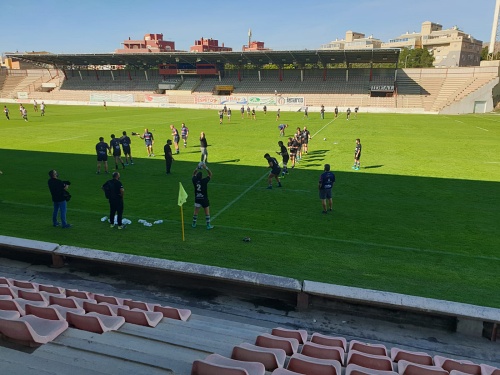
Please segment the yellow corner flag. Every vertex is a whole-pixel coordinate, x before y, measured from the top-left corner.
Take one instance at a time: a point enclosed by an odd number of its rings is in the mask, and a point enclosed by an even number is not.
[[[182,206],[187,200],[188,195],[183,187],[183,186],[181,182],[179,182],[179,190],[178,201],[178,205],[182,207]]]

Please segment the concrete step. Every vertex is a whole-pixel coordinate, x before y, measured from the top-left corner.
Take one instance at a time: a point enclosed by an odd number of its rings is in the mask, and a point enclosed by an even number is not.
[[[31,352],[21,351],[0,346],[0,373],[7,375],[59,375],[63,374],[80,375],[89,375],[89,368],[81,368],[74,364],[69,364],[63,363],[57,360],[39,357],[35,354],[40,348],[35,349]],[[91,371],[93,375],[107,375],[95,368]]]
[[[192,363],[195,359],[204,358],[207,353],[186,347],[182,347],[158,341],[151,340],[151,337],[139,337],[122,333],[118,331],[108,332],[101,335],[69,328],[52,343],[86,352],[97,353],[107,356],[128,361],[134,363],[151,366],[177,374],[189,374],[191,369]]]
[[[101,373],[111,375],[121,375],[125,374],[144,375],[159,375],[172,374],[171,371],[160,369],[153,366],[127,361],[113,357],[108,356],[103,353],[97,353],[85,351],[73,348],[54,345],[45,345],[36,350],[32,355],[44,360],[50,360],[64,364],[84,369],[89,373],[94,374],[96,369]]]

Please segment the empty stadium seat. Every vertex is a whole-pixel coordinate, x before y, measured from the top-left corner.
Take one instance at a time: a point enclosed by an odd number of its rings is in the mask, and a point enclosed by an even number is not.
[[[497,368],[489,365],[483,364],[480,365],[482,371],[482,375],[500,375],[500,368]]]
[[[38,284],[27,281],[17,280],[12,280],[12,282],[13,286],[24,289],[33,290],[38,290]]]
[[[370,354],[361,352],[353,349],[348,352],[347,365],[351,364],[355,364],[363,367],[377,370],[388,371],[393,371],[392,361],[389,357],[381,355]]]
[[[449,372],[452,370],[456,370],[467,373],[473,375],[481,375],[481,368],[479,365],[467,360],[459,360],[443,357],[444,356],[434,355],[434,364],[444,369]]]
[[[297,330],[289,329],[279,327],[272,329],[271,335],[288,338],[294,338],[298,340],[300,344],[304,344],[307,340],[308,335],[306,330],[300,329]]]
[[[163,314],[159,312],[146,311],[138,309],[132,309],[130,310],[119,307],[117,313],[117,315],[125,318],[125,321],[128,323],[134,324],[151,327],[156,327],[163,318]]]
[[[19,299],[23,299],[29,301],[41,302],[45,303],[46,306],[48,306],[49,302],[47,297],[43,294],[41,292],[35,291],[29,291],[21,289],[19,289],[18,292],[18,297]]]
[[[235,346],[232,351],[231,358],[242,361],[253,362],[258,362],[263,364],[266,370],[268,371],[283,367],[286,359],[286,354],[284,350],[275,348],[264,348],[248,343],[242,343],[242,344]]]
[[[41,318],[49,320],[66,320],[65,317],[60,314],[55,308],[51,307],[38,306],[27,304],[25,309],[26,315],[33,315],[38,317]]]
[[[12,289],[8,286],[0,285],[0,295],[4,295],[9,296],[12,298],[17,298],[17,293]]]
[[[4,285],[11,286],[13,285],[11,280],[7,278],[3,277],[0,277],[0,285]]]
[[[64,296],[65,294],[64,288],[56,287],[58,286],[40,284],[38,286],[38,290],[41,292],[46,292],[55,295],[59,295]]]
[[[104,303],[96,303],[88,301],[84,301],[83,304],[83,309],[87,312],[95,312],[104,315],[113,316],[117,316],[118,310],[120,308],[129,309],[129,307],[127,306],[121,306]]]
[[[398,348],[391,348],[390,352],[392,361],[397,363],[401,360],[405,360],[413,363],[417,363],[430,366],[434,364],[432,357],[428,354],[424,352],[417,352],[409,351]]]
[[[393,371],[387,371],[371,369],[361,366],[354,364],[350,364],[346,367],[345,371],[345,375],[397,375],[397,372]]]
[[[138,309],[146,311],[154,311],[155,306],[160,306],[157,304],[152,304],[140,301],[135,301],[126,299],[123,301],[123,305],[127,306],[131,309]]]
[[[26,313],[25,312],[24,305],[19,304],[17,300],[15,299],[12,299],[8,300],[0,300],[0,310],[9,311],[16,311],[20,313],[20,315],[25,315]]]
[[[344,362],[344,357],[345,353],[343,348],[336,347],[323,345],[311,342],[306,342],[302,347],[300,353],[311,357],[325,359],[338,360],[343,366]]]
[[[84,315],[82,314],[76,314],[68,311],[66,319],[68,323],[76,328],[87,331],[101,334],[106,332],[119,329],[125,322],[125,318],[118,316],[109,316],[103,315],[96,313],[91,312]]]
[[[398,369],[398,374],[401,375],[449,375],[448,371],[445,370],[440,367],[436,366],[432,366],[424,365],[416,363],[409,362],[405,360],[400,360],[397,365]]]
[[[16,341],[33,346],[44,344],[53,340],[68,328],[68,322],[64,320],[47,320],[32,315],[28,315],[15,319],[0,319],[0,332],[5,336]]]
[[[69,297],[76,297],[81,299],[85,299],[89,300],[94,299],[94,294],[90,292],[85,291],[81,291],[72,289],[66,289],[65,292],[66,296]]]
[[[179,309],[167,306],[165,306],[155,305],[153,311],[157,312],[161,312],[165,318],[175,319],[185,321],[187,321],[191,315],[191,310],[187,309]]]
[[[344,351],[345,352],[346,352],[348,347],[347,345],[347,341],[344,337],[329,336],[318,333],[313,333],[311,337],[311,342],[327,346],[342,347]]]
[[[103,302],[112,304],[117,305],[124,305],[124,299],[122,298],[118,298],[113,296],[109,296],[100,294],[94,294],[94,299],[99,303]]]
[[[354,350],[368,354],[379,355],[387,356],[388,354],[387,350],[385,346],[381,344],[375,344],[367,343],[355,340],[353,340],[349,342],[349,351]]]
[[[272,348],[276,348],[283,349],[288,356],[292,355],[298,351],[299,343],[297,339],[293,338],[285,338],[272,335],[263,333],[265,334],[258,335],[255,342],[255,345],[263,347]]]
[[[308,375],[341,375],[341,366],[340,362],[333,360],[328,360],[315,358],[296,353],[297,354],[292,355],[290,359],[288,364],[287,369],[301,374]]]

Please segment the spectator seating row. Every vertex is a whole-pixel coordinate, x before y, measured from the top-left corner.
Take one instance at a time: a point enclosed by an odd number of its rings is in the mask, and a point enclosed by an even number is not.
[[[186,321],[191,316],[191,310],[181,309],[111,296],[59,287],[0,277],[0,334],[16,341],[33,346],[42,344],[52,341],[70,326],[95,333],[102,333],[119,329],[125,322],[148,327],[156,327],[163,318],[168,318]]]
[[[309,337],[306,330],[298,329],[274,328],[270,334],[264,333],[257,336],[255,344],[243,343],[234,347],[230,358],[214,353],[201,360],[194,360],[191,375],[263,375],[268,371],[275,375],[377,375],[500,375],[500,369],[484,364],[477,364],[467,360],[447,358],[443,356],[432,356],[424,352],[414,352],[394,347],[389,352],[384,345],[353,340],[348,343],[344,337],[327,336],[319,333],[314,333]]]

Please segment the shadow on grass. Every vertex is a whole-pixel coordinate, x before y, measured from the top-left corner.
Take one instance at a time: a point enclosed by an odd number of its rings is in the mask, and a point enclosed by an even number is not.
[[[498,276],[493,271],[500,261],[496,251],[500,246],[496,224],[500,221],[498,199],[500,184],[496,182],[375,174],[383,165],[366,166],[374,172],[335,171],[334,202],[334,215],[320,215],[317,183],[323,164],[307,163],[317,170],[295,168],[283,181],[283,189],[266,190],[266,164],[255,166],[239,165],[238,159],[210,162],[214,184],[209,186],[211,214],[214,218],[216,229],[212,231],[192,230],[189,225],[193,201],[192,172],[197,162],[176,160],[172,168],[173,175],[164,175],[164,159],[135,158],[135,165],[120,171],[125,189],[125,217],[154,219],[165,218],[166,224],[149,228],[133,224],[123,232],[113,231],[98,221],[109,209],[100,187],[111,175],[95,175],[96,160],[94,155],[85,155],[0,149],[1,170],[0,187],[2,234],[70,245],[275,274],[326,282],[347,282],[356,286],[404,292],[416,288],[416,293],[426,288],[414,280],[430,278],[434,287],[427,296],[435,297],[439,291],[471,289],[466,284],[498,282]],[[51,168],[58,170],[61,180],[72,180],[71,191],[73,197],[68,208],[69,221],[76,224],[70,231],[53,231],[50,218],[52,206],[47,186],[48,172]],[[179,240],[180,218],[177,202],[180,181],[188,192],[188,202],[183,206],[188,225],[186,242]],[[479,282],[466,277],[445,279],[452,269],[483,277]],[[318,150],[304,156],[304,162],[310,156],[325,154],[325,150]],[[460,297],[478,303],[471,291]],[[252,236],[251,248],[240,239]],[[287,215],[300,216],[300,221],[287,220]],[[301,251],[289,251],[296,248],[299,242]],[[417,274],[418,269],[426,271],[424,275]]]

